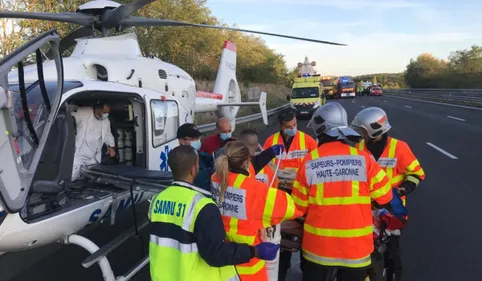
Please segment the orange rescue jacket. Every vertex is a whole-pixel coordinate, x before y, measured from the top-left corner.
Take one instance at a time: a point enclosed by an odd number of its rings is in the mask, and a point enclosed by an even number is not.
[[[298,209],[307,215],[304,226],[304,232],[302,244],[302,253],[304,258],[311,262],[326,266],[336,266],[358,268],[369,266],[371,262],[370,255],[373,251],[373,238],[371,200],[375,200],[381,205],[389,203],[392,198],[391,188],[387,176],[370,155],[366,153],[341,142],[336,141],[323,144],[306,156],[297,174],[293,187],[292,196]]]
[[[302,161],[306,154],[313,150],[317,148],[317,141],[307,134],[306,134],[299,130],[297,130],[288,152],[286,158],[282,158],[285,156],[279,155],[273,160],[276,165],[279,158],[281,161],[279,169],[282,170],[286,168],[293,168],[298,169]],[[269,137],[265,142],[263,148],[265,150],[277,144],[284,144],[284,142],[280,132],[277,132]]]
[[[273,181],[273,185],[269,187],[278,188],[278,180],[272,168],[268,165],[264,166],[255,176],[255,171],[253,166],[250,162],[249,173],[252,178],[254,174],[255,179],[268,185]],[[273,180],[274,177],[274,182]]]
[[[279,223],[286,220],[290,220],[302,216],[301,212],[296,209],[294,202],[290,195],[280,190],[273,188],[269,188],[266,184],[262,183],[247,175],[230,172],[228,174],[228,186],[222,203],[219,202],[220,188],[219,180],[214,174],[212,178],[213,195],[219,206],[226,231],[228,240],[233,242],[244,243],[251,245],[256,245],[260,243],[259,230]],[[267,281],[267,274],[264,260],[253,258],[250,262],[236,266],[237,271],[242,281]]]
[[[419,162],[411,150],[406,142],[394,138],[388,137],[386,147],[377,162],[387,175],[393,188],[397,188],[405,181],[410,181],[417,185],[421,182],[419,181],[425,179],[425,174]],[[367,148],[364,140],[356,145],[357,148],[371,154]],[[404,206],[406,206],[406,196],[401,197]]]

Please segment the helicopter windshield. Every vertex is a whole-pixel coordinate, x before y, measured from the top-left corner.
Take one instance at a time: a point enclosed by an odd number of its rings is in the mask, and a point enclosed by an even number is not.
[[[28,127],[28,120],[31,120],[31,124],[35,130],[35,134],[39,139],[43,133],[43,132],[47,118],[49,113],[42,95],[42,92],[39,81],[25,85],[27,111],[30,118],[25,118],[25,112],[22,105],[22,100],[18,84],[9,85],[9,89],[13,94],[13,107],[15,119],[18,130],[17,132],[18,150],[22,159],[24,168],[28,169],[32,161],[36,146],[34,142],[32,134]],[[56,92],[57,82],[46,82],[45,85],[46,91],[49,98],[49,105],[51,106]],[[64,82],[64,92],[68,91],[74,88],[81,87],[83,83],[77,82]]]

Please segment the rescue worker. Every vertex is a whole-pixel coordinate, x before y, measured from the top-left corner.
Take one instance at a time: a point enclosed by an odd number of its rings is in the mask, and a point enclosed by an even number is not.
[[[116,155],[115,144],[115,140],[112,134],[109,119],[110,107],[108,103],[104,101],[99,100],[94,103],[92,107],[79,107],[76,111],[72,112],[72,115],[75,119],[76,129],[75,152],[72,175],[72,181],[76,180],[79,176],[82,167],[101,163],[102,157],[102,148],[104,144],[107,146],[107,153],[110,157],[114,157]]]
[[[149,250],[151,280],[156,281],[199,281],[206,280],[215,281],[240,280],[238,275],[233,265],[247,262],[253,258],[271,260],[275,258],[279,247],[271,243],[262,243],[254,247],[245,243],[234,243],[225,241],[226,235],[219,209],[212,199],[210,193],[193,185],[193,181],[198,172],[198,164],[197,153],[191,146],[181,145],[171,151],[168,158],[168,164],[172,171],[174,178],[172,185],[160,193],[154,196],[151,202],[148,215],[151,222],[149,228],[150,237]]]
[[[297,129],[297,125],[296,112],[291,108],[287,108],[278,113],[278,119],[280,126],[280,131],[270,136],[265,142],[263,146],[265,150],[274,145],[279,144],[284,145],[287,153],[288,153],[286,159],[282,159],[279,155],[275,161],[275,165],[280,158],[281,160],[279,169],[292,168],[298,169],[298,168],[306,154],[312,150],[317,148],[317,142],[310,136]]]
[[[230,121],[226,118],[222,117],[216,121],[216,134],[211,135],[206,137],[203,142],[200,151],[213,155],[215,151],[223,146],[227,140],[233,138],[231,133],[232,127]]]
[[[240,141],[244,143],[248,148],[250,152],[250,159],[251,157],[249,172],[250,176],[254,176],[257,180],[269,185],[272,181],[274,185],[269,187],[277,187],[277,179],[273,169],[268,165],[276,156],[281,154],[284,150],[284,145],[280,144],[274,145],[263,151],[258,154],[256,152],[259,146],[259,142],[258,135],[256,131],[252,129],[245,129],[240,132]]]
[[[199,172],[197,176],[194,181],[194,185],[203,189],[211,193],[211,176],[214,172],[214,160],[212,156],[204,152],[199,152],[201,145],[201,139],[202,134],[194,124],[190,123],[185,123],[178,128],[177,133],[177,137],[180,145],[186,145],[191,146],[198,152],[199,160]]]
[[[278,113],[278,120],[280,127],[280,131],[267,138],[263,146],[265,150],[270,147],[277,144],[283,144],[287,154],[285,158],[281,155],[274,159],[275,166],[279,160],[280,161],[279,170],[293,169],[295,172],[299,168],[302,160],[307,153],[317,148],[317,142],[312,137],[297,129],[297,122],[295,109],[287,108]],[[284,281],[286,273],[290,266],[292,253],[293,252],[281,250],[280,254],[279,273],[279,281]],[[280,184],[280,188],[289,192],[291,192],[291,184],[288,189]]]
[[[213,186],[213,194],[220,208],[228,240],[240,243],[247,243],[251,245],[258,245],[260,241],[259,233],[260,229],[266,228],[286,220],[290,220],[301,216],[301,212],[297,211],[291,197],[286,193],[278,189],[271,188],[251,177],[248,171],[250,154],[248,147],[241,142],[237,141],[226,144],[225,154],[218,157],[215,163],[215,173],[212,180]],[[236,269],[240,276],[242,281],[267,281],[266,263],[256,258],[247,263],[237,265]]]
[[[391,127],[386,114],[381,108],[375,107],[370,107],[362,110],[356,115],[351,124],[352,128],[358,130],[363,138],[361,142],[356,145],[358,149],[371,153],[380,166],[385,170],[392,187],[397,189],[401,197],[404,206],[406,206],[406,196],[414,191],[425,177],[424,172],[419,162],[406,142],[387,136]],[[388,281],[392,280],[394,273],[397,281],[402,280],[403,269],[400,252],[400,231],[392,235],[388,243],[387,248],[386,257],[390,257],[388,261]]]
[[[334,274],[338,281],[363,281],[371,262],[370,255],[373,251],[372,215],[371,200],[375,201],[381,206],[391,210],[389,203],[392,198],[392,192],[388,178],[385,173],[368,153],[360,151],[346,143],[346,137],[359,135],[354,130],[348,127],[346,110],[338,103],[334,102],[322,106],[314,113],[309,124],[317,136],[319,143],[319,147],[308,154],[303,161],[296,177],[293,187],[292,197],[298,209],[302,211],[306,216],[303,235],[302,248],[304,281],[319,281],[332,280]]]

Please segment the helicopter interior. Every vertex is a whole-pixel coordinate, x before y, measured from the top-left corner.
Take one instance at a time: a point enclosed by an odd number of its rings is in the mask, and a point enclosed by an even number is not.
[[[171,172],[151,171],[146,168],[146,139],[145,108],[143,100],[136,94],[88,91],[77,94],[63,103],[60,108],[47,140],[47,144],[42,154],[32,182],[32,186],[26,207],[22,213],[22,217],[27,221],[33,221],[42,220],[93,202],[116,192],[118,198],[132,196],[132,186],[146,186],[157,191],[172,180]],[[96,100],[105,100],[110,106],[111,110],[109,116],[111,128],[116,144],[116,157],[109,157],[104,144],[102,163],[82,169],[82,177],[75,181],[71,182],[75,150],[76,130],[75,119],[71,114],[80,107],[91,107]]]

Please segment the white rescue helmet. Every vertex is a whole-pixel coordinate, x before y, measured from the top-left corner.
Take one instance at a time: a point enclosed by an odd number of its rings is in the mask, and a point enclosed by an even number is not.
[[[354,130],[348,126],[347,114],[345,109],[337,102],[330,102],[318,108],[313,114],[308,126],[312,128],[316,136],[321,136],[319,135],[325,134],[332,137],[337,137],[337,139],[346,139],[347,136],[354,136],[359,137],[360,135]]]
[[[370,138],[374,138],[388,132],[391,128],[385,111],[378,107],[369,107],[362,110],[356,115],[351,124],[351,128],[357,129],[362,128],[366,130]]]

